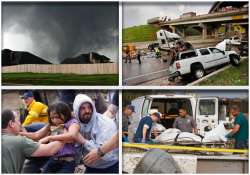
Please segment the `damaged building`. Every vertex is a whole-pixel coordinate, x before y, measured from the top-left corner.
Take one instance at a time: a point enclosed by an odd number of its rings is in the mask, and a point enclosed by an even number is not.
[[[72,58],[67,58],[62,61],[61,64],[88,64],[105,63],[111,63],[110,58],[107,57],[94,52],[91,52],[87,54],[82,54],[76,57]]]

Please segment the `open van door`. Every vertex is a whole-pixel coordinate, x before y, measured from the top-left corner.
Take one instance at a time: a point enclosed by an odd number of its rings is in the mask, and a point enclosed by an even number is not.
[[[137,99],[132,100],[131,105],[133,105],[135,107],[135,111],[132,116],[130,120],[130,126],[129,126],[131,130],[135,133],[141,119],[143,117],[149,114],[150,104],[151,106],[152,101],[151,99],[146,97],[147,96],[142,96],[144,97],[135,98]]]
[[[219,102],[218,98],[214,97],[204,97],[202,98],[198,98],[196,108],[196,120],[198,132],[200,134],[203,136],[209,131],[216,127],[219,123],[218,112],[218,108]]]
[[[143,117],[149,114],[150,106],[152,102],[152,99],[150,98],[148,98],[144,96],[142,97],[137,98],[133,100],[132,99],[131,106],[132,104],[135,108],[135,113],[134,113],[132,118],[137,118],[139,120]]]

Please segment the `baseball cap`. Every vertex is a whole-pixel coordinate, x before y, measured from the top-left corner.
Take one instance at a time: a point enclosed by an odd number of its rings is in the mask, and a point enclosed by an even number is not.
[[[21,97],[22,99],[26,99],[30,97],[33,97],[33,95],[32,91],[27,91],[26,93],[25,91]]]
[[[160,112],[156,112],[151,115],[154,115],[159,118],[160,118],[162,114]]]
[[[127,105],[127,108],[131,110],[133,112],[135,112],[135,107],[132,105]]]

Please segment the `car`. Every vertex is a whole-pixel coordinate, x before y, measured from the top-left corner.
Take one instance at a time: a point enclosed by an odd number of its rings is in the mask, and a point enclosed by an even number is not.
[[[203,77],[205,75],[205,71],[208,69],[225,64],[231,62],[232,65],[237,66],[240,64],[240,56],[234,51],[223,51],[217,48],[213,47],[208,47],[206,48],[202,48],[184,51],[185,52],[179,52],[176,57],[172,59],[170,64],[169,71],[170,71],[169,80],[170,81],[175,80],[173,79],[180,76],[182,77],[186,75],[190,75],[191,74],[195,79],[199,79]]]
[[[152,43],[148,45],[148,50],[153,51],[155,47],[156,48],[159,48],[159,43]]]

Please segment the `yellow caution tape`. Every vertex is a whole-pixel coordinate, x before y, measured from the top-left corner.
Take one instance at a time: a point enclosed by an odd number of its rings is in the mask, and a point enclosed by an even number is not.
[[[156,148],[166,150],[181,150],[196,151],[200,151],[215,152],[219,152],[236,153],[248,153],[248,149],[234,149],[216,148],[209,148],[199,147],[181,146],[166,145],[154,144],[150,144],[132,143],[123,143],[123,147],[140,148],[144,148],[142,149],[149,148],[151,149]]]

